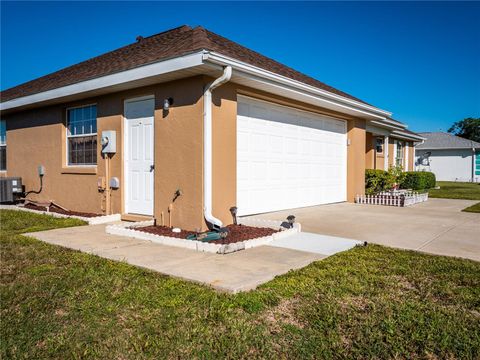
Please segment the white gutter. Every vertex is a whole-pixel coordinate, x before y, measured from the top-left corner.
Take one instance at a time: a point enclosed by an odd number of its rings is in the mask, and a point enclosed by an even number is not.
[[[226,66],[222,75],[211,83],[205,87],[203,98],[204,100],[204,112],[203,116],[204,124],[204,160],[203,158],[204,166],[204,216],[206,221],[209,226],[212,225],[215,227],[222,227],[223,223],[212,215],[212,197],[213,193],[212,188],[212,141],[212,91],[230,80],[232,75],[232,66]]]
[[[387,121],[387,119],[386,119],[382,121],[372,120],[369,121],[374,125],[376,125],[381,127],[386,128],[390,130],[402,130],[406,128],[404,127],[402,127],[396,124],[392,124],[392,123]]]
[[[304,93],[307,93],[316,97],[352,110],[384,120],[392,115],[392,113],[355,100],[344,97],[289,78],[245,63],[214,52],[206,52],[203,56],[204,61],[223,66],[228,65],[235,69],[236,72],[252,76],[258,79],[264,79],[276,84],[280,84]]]
[[[419,142],[420,141],[425,140],[423,137],[406,133],[399,131],[392,131],[391,134],[391,136],[401,139]]]

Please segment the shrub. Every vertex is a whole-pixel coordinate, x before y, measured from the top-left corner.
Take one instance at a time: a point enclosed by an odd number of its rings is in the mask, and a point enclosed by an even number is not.
[[[419,172],[410,171],[405,173],[406,175],[404,180],[402,181],[401,186],[402,189],[425,190],[435,187],[436,183],[435,173],[423,171]]]
[[[365,193],[368,195],[372,195],[382,191],[386,190],[388,186],[388,173],[383,170],[365,169]]]
[[[386,190],[390,190],[396,186],[400,187],[400,185],[404,180],[407,174],[403,171],[403,167],[399,165],[395,165],[390,167],[387,174],[387,184],[388,186]]]

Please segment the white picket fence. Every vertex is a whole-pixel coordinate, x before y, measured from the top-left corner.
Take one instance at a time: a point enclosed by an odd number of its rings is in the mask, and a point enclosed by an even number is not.
[[[392,206],[396,206],[401,207],[410,206],[414,204],[424,202],[428,200],[428,193],[421,193],[403,190],[393,192],[384,192],[374,195],[357,195],[355,201],[356,203],[363,204],[377,205]]]

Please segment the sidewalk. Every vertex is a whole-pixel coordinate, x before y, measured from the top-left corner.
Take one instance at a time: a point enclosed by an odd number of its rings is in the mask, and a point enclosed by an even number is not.
[[[323,259],[327,255],[271,246],[263,246],[225,255],[199,252],[186,249],[162,245],[126,237],[105,234],[105,225],[94,225],[50,230],[26,234],[44,242],[65,247],[117,261],[124,261],[133,265],[160,272],[164,274],[208,285],[218,290],[234,293],[253,289],[262,284],[271,280],[276,276],[283,274],[293,269],[301,268],[317,260]]]

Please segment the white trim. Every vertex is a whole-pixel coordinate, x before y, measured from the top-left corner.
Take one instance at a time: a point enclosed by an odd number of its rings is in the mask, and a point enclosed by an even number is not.
[[[97,153],[98,151],[98,132],[78,135],[69,135],[68,130],[68,114],[69,110],[77,109],[94,106],[97,107],[97,103],[90,103],[88,104],[76,106],[65,108],[65,135],[66,133],[65,152],[66,154],[64,166],[68,168],[83,167],[92,167],[96,168],[98,163],[98,157],[95,163],[91,163],[71,164],[69,162],[69,156],[68,139],[78,137],[97,137]],[[94,121],[98,122],[98,117],[96,117]],[[96,128],[98,125],[96,123]],[[98,152],[97,155],[98,156]]]
[[[153,123],[153,161],[155,166],[155,99],[155,95],[155,94],[142,96],[126,99],[123,102],[123,112],[122,117],[123,137],[122,156],[123,172],[123,210],[125,214],[129,214],[128,209],[128,164],[127,160],[128,152],[128,123],[127,125],[128,118],[125,116],[126,112],[126,104],[135,102],[139,101],[150,100],[154,100]],[[138,214],[140,215],[153,216],[155,211],[155,169],[154,174],[152,194],[154,203],[153,210],[153,214]]]
[[[402,130],[406,128],[401,126],[385,122],[376,120],[370,120],[370,123],[376,126],[379,126],[386,129],[391,130]]]
[[[405,132],[406,126],[402,127],[401,127],[397,125],[393,125],[383,122],[375,120],[370,120],[369,123],[375,125],[373,126],[378,126],[385,129],[390,130],[391,135],[394,136],[408,140],[417,141],[421,141],[427,139],[417,134],[413,134]],[[368,126],[370,124],[367,124],[367,128]]]
[[[99,134],[96,132],[94,133],[82,134],[72,135],[68,135],[67,134],[68,138],[85,137],[97,135]],[[68,132],[68,129],[67,130]]]
[[[385,136],[384,137],[384,169],[386,172],[389,168],[389,136],[387,135]]]
[[[125,83],[152,77],[204,64],[202,58],[203,50],[195,53],[155,63],[142,66],[136,68],[97,78],[58,88],[35,94],[13,99],[0,103],[0,111],[17,108],[23,106],[69,96]]]
[[[414,135],[405,133],[400,131],[394,130],[391,134],[391,135],[404,140],[420,142],[419,141],[425,140],[426,139],[419,136]]]
[[[405,157],[404,159],[405,165],[404,167],[405,171],[409,171],[409,151],[410,145],[409,147],[407,143],[405,143]]]
[[[345,119],[339,118],[308,110],[303,109],[296,107],[293,105],[286,105],[278,103],[274,101],[261,99],[254,96],[252,96],[241,94],[237,94],[237,101],[241,98],[248,100],[252,100],[254,101],[272,105],[272,104],[279,107],[282,107],[289,110],[294,110],[300,112],[302,112],[308,115],[312,115],[318,117],[322,117],[338,121],[342,121],[346,124],[347,120]]]
[[[383,120],[387,117],[391,117],[392,113],[355,100],[338,95],[329,92],[315,87],[263,69],[253,66],[232,58],[213,52],[204,53],[203,60],[216,64],[232,66],[235,70],[243,72],[246,74],[254,75],[271,80],[277,83],[281,83],[303,91],[308,92],[339,102],[351,105],[350,109],[359,111],[369,115],[373,115]],[[361,111],[360,109],[365,110],[367,111]]]
[[[85,217],[74,215],[69,215],[53,212],[30,209],[23,207],[15,205],[7,205],[1,204],[0,209],[8,210],[29,212],[39,214],[51,216],[57,218],[72,218],[82,220],[88,223],[88,225],[94,225],[103,224],[120,221],[122,216],[119,214],[104,215],[100,215],[93,217]]]
[[[367,104],[314,87],[303,83],[245,63],[216,53],[203,50],[195,53],[159,62],[81,82],[35,94],[6,101],[0,104],[0,111],[66,97],[91,91],[131,82],[202,65],[206,63],[216,65],[230,65],[235,68],[236,75],[260,81],[284,90],[298,96],[307,97],[311,100],[319,101],[326,105],[338,107],[338,111],[343,110],[379,119],[383,123],[398,123],[388,120],[392,113]]]
[[[393,146],[393,157],[392,166],[396,166],[397,154],[397,141],[398,140],[394,139]]]

